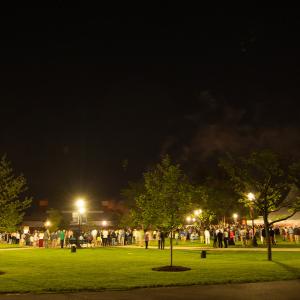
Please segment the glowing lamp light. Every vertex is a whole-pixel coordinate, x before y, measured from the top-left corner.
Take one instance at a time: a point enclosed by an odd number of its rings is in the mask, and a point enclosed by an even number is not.
[[[199,214],[202,214],[202,209],[200,209],[198,210]]]
[[[238,216],[235,212],[233,215],[234,220],[235,218],[236,220]]]
[[[107,225],[107,221],[103,220],[105,221],[102,221],[102,225],[105,226]]]
[[[191,221],[191,217],[188,216],[186,219],[187,222],[190,222]]]
[[[86,210],[85,209],[84,207],[80,207],[78,211],[80,214],[84,214]]]
[[[51,226],[51,222],[50,221],[46,221],[45,224],[46,228],[47,227]]]
[[[255,199],[255,195],[254,194],[250,192],[250,194],[249,192],[247,196],[250,201],[253,201]]]
[[[196,220],[196,218],[193,218],[192,221],[195,222]]]
[[[85,201],[82,199],[78,199],[76,202],[76,206],[79,208],[83,208],[85,205]]]

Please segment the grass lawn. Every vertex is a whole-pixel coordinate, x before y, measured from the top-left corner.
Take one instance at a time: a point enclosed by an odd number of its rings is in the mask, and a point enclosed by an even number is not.
[[[180,241],[176,244],[174,240],[173,242],[173,246],[179,247],[213,247],[213,243],[212,239],[211,242],[209,246],[205,245],[207,244],[201,243],[200,243],[199,239],[194,241]],[[276,248],[300,248],[300,244],[296,244],[295,242],[289,242],[283,241],[278,239],[277,244],[271,247]],[[244,247],[241,241],[237,241],[235,246],[228,246],[231,248],[240,248]],[[152,240],[151,240],[149,244],[151,246],[156,246],[158,245],[158,241]],[[258,247],[261,248],[267,248],[266,245],[262,245],[259,239],[258,243]],[[169,246],[170,244],[169,239],[165,239],[165,246]],[[251,240],[250,239],[248,247],[247,245],[246,247],[253,248],[251,244]]]
[[[17,244],[14,244],[0,243],[0,249],[7,248],[18,248],[21,247]]]
[[[273,253],[274,262],[267,262],[265,252],[244,252],[208,251],[207,259],[200,259],[200,251],[188,250],[174,250],[174,264],[192,268],[191,271],[175,273],[159,272],[151,271],[153,267],[165,266],[169,263],[169,250],[160,251],[156,249],[98,248],[96,249],[82,249],[72,254],[69,249],[38,249],[7,251],[0,251],[0,271],[6,272],[0,276],[0,292],[38,292],[61,291],[120,289],[139,287],[202,284],[280,280],[300,278],[300,252],[289,253],[285,252],[279,252]]]

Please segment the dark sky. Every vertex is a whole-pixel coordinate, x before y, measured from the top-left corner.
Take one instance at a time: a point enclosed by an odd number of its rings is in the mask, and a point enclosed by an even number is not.
[[[169,153],[192,174],[200,173],[226,151],[240,153],[260,147],[269,147],[296,156],[300,149],[299,83],[299,17],[287,11],[275,14],[239,15],[171,15],[95,17],[78,15],[57,10],[50,14],[20,15],[9,15],[1,17],[1,85],[0,152],[7,154],[17,172],[23,172],[28,180],[31,194],[37,199],[48,198],[51,206],[57,206],[80,192],[95,200],[107,197],[118,198],[120,190],[130,180],[138,179],[146,167],[158,160],[161,154]]]

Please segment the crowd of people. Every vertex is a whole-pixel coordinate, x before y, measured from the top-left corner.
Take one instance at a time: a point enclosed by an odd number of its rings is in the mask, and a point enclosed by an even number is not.
[[[266,244],[266,231],[264,226],[254,226],[254,231],[252,226],[229,225],[225,226],[211,226],[197,230],[187,231],[176,231],[175,236],[176,244],[178,239],[182,240],[189,239],[192,241],[199,239],[200,243],[204,243],[208,245],[212,242],[214,247],[226,248],[231,245],[235,245],[237,242],[241,242],[241,246],[247,246],[251,243],[256,246],[259,242],[264,245]],[[271,227],[269,231],[270,242],[274,245],[276,245],[278,241],[284,241],[299,244],[300,238],[300,227],[294,226],[295,227],[277,226],[275,228]],[[255,241],[253,244],[253,240]]]
[[[69,247],[73,244],[84,247],[99,247],[133,245],[143,246],[147,249],[150,241],[157,241],[156,245],[160,249],[164,249],[165,245],[165,239],[171,235],[163,230],[156,230],[126,229],[108,229],[104,228],[98,230],[97,229],[80,232],[73,230],[59,230],[51,232],[48,229],[44,230],[22,233],[18,231],[11,233],[0,233],[0,242],[4,243],[15,244],[22,246],[43,247],[48,248],[65,247]],[[192,226],[176,230],[173,234],[175,245],[182,241],[188,241],[192,243],[196,241],[209,246],[212,242],[213,247],[227,248],[229,246],[240,242],[242,246],[247,246],[253,243],[253,232],[255,238],[255,242],[266,244],[266,233],[263,226],[255,226],[253,231],[253,227],[247,226],[234,225],[220,226],[213,225],[206,228],[197,228]],[[279,241],[284,241],[298,244],[300,239],[300,227],[280,227],[278,226],[270,229],[270,242],[274,245]]]

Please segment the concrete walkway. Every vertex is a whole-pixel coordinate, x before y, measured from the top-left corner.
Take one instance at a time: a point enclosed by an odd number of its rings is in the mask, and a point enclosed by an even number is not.
[[[80,300],[86,299],[93,300],[97,299],[106,300],[122,300],[126,299],[137,300],[143,299],[144,300],[169,300],[185,299],[190,300],[209,299],[232,299],[230,300],[241,299],[245,300],[252,299],[258,300],[256,299],[289,300],[300,300],[300,280],[295,280],[291,281],[267,282],[239,284],[214,285],[192,286],[178,287],[137,289],[126,291],[83,292],[79,293],[55,294],[42,294],[0,295],[0,299],[9,300],[59,300],[76,299]]]
[[[182,246],[174,246],[173,249],[176,250],[195,250],[220,251],[263,251],[263,252],[267,251],[267,248],[253,247],[246,248],[238,247],[218,248],[209,247],[191,246],[186,246],[188,247]],[[272,251],[296,252],[300,252],[300,244],[298,248],[272,248]],[[117,246],[119,249],[119,247],[126,248],[135,248],[140,249],[145,248],[133,245],[129,245],[127,246]],[[150,246],[147,248],[156,249],[158,248],[155,246]],[[165,247],[165,250],[171,248],[169,247]]]
[[[187,247],[183,246],[174,246],[173,249],[176,250],[194,250],[221,251],[260,251],[264,252],[267,251],[267,248],[236,248],[235,247],[223,248],[204,247],[196,246],[191,246]],[[4,251],[23,250],[28,250],[30,249],[41,250],[45,249],[46,248],[30,247],[19,247],[17,248],[0,248],[0,251]],[[272,251],[277,252],[300,252],[300,246],[297,248],[272,248]],[[145,247],[143,247],[132,245],[128,245],[124,246],[114,246],[117,248],[128,248],[141,249]],[[157,247],[155,246],[150,246],[147,248],[153,249],[157,249]],[[171,248],[167,246],[164,250],[167,250]]]

